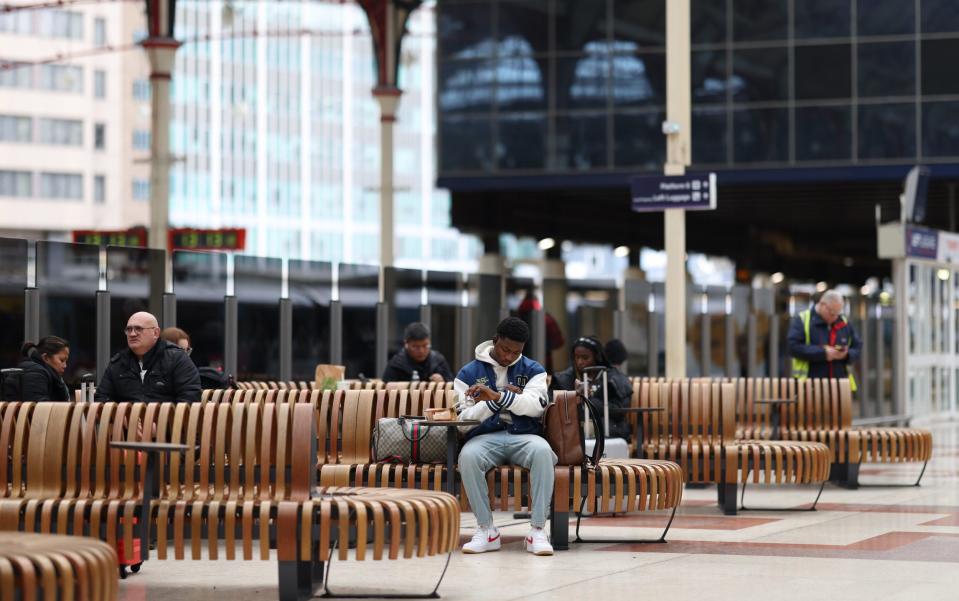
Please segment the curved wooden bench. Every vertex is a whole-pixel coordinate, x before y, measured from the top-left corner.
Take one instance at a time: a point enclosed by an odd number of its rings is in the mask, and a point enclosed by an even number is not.
[[[138,537],[146,560],[149,541],[155,540],[157,558],[203,558],[218,559],[222,541],[226,559],[269,559],[271,547],[278,550],[280,599],[308,598],[321,577],[336,532],[371,532],[373,559],[381,557],[382,545],[389,543],[389,558],[396,558],[401,541],[404,557],[435,555],[457,546],[459,509],[454,496],[434,491],[360,491],[316,490],[319,402],[259,403],[255,398],[289,391],[252,391],[252,402],[160,403],[0,403],[0,451],[12,459],[0,464],[0,530],[99,536],[114,548],[121,539],[125,550],[132,550],[134,537]],[[185,452],[156,457],[145,445],[182,447]],[[154,498],[147,494],[150,473],[161,474]],[[359,557],[365,557],[365,535],[357,542]],[[121,450],[111,445],[118,441],[131,445],[133,450]]]
[[[852,394],[848,379],[809,379],[800,381],[792,378],[743,378],[735,381],[736,391],[737,421],[740,425],[740,434],[744,437],[767,439],[771,431],[768,411],[753,401],[762,398],[796,398],[797,404],[783,408],[781,438],[791,440],[808,440],[821,442],[829,446],[833,465],[831,479],[850,488],[858,487],[858,466],[863,463],[923,462],[918,479],[911,486],[919,484],[932,453],[932,434],[927,430],[916,428],[858,428],[853,426]]]
[[[687,482],[718,484],[718,502],[726,514],[735,514],[737,485],[741,482],[745,485],[748,475],[752,473],[754,483],[822,483],[826,479],[817,479],[821,474],[821,464],[829,465],[830,452],[828,447],[814,442],[791,442],[758,440],[742,441],[736,439],[734,383],[715,380],[677,380],[642,380],[633,400],[636,406],[660,409],[660,411],[640,414],[637,425],[645,432],[641,456],[678,462],[682,468]],[[814,464],[815,470],[802,472]]]
[[[446,487],[447,472],[445,464],[417,464],[409,465],[375,462],[372,456],[372,431],[379,418],[422,414],[427,407],[447,408],[456,403],[453,390],[392,390],[340,391],[333,397],[325,397],[319,411],[320,451],[319,479],[321,485],[390,487],[441,490]],[[668,461],[634,459],[630,460],[603,460],[595,470],[588,470],[578,466],[556,466],[551,528],[554,547],[559,549],[569,548],[569,515],[600,512],[620,513],[656,510],[674,510],[680,504],[683,487],[682,470],[675,463]],[[520,511],[530,506],[528,471],[518,466],[499,466],[486,474],[491,508],[502,511]],[[465,511],[470,507],[464,490],[461,484],[459,488],[460,507]]]
[[[38,599],[75,599],[97,601],[117,600],[118,595],[118,566],[117,555],[109,545],[91,538],[66,536],[0,532],[0,599],[31,601]]]

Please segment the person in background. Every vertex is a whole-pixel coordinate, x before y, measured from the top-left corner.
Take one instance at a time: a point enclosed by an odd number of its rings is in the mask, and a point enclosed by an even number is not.
[[[544,312],[544,318],[546,341],[546,349],[545,368],[548,373],[553,374],[552,352],[560,348],[566,343],[560,327],[555,318],[549,312]],[[517,316],[521,319],[532,329],[532,311],[542,309],[542,306],[533,291],[527,291],[517,310]]]
[[[17,377],[8,377],[4,382],[3,399],[10,401],[70,401],[70,392],[62,377],[69,359],[70,350],[68,341],[55,336],[48,336],[40,339],[37,343],[25,342],[20,349],[25,358],[17,367],[23,371],[18,383]]]
[[[162,330],[161,334],[161,338],[178,346],[185,351],[188,356],[192,355],[191,339],[188,333],[182,329],[177,327],[169,327]]]
[[[202,389],[223,389],[229,387],[228,378],[224,376],[221,370],[210,366],[197,367],[200,378]],[[185,351],[187,355],[192,357],[193,350],[192,345],[191,338],[185,330],[177,327],[169,327],[162,330],[161,334],[161,338],[178,346]]]
[[[96,401],[151,401],[191,402],[200,400],[201,384],[198,370],[182,347],[160,338],[160,329],[155,316],[146,312],[137,312],[129,318],[125,331],[128,348],[112,356],[94,396]]]
[[[610,411],[610,437],[631,440],[631,430],[624,413],[613,412],[616,408],[629,408],[632,392],[632,387],[629,381],[608,359],[599,340],[594,337],[581,337],[574,342],[571,352],[570,367],[553,375],[549,393],[560,390],[582,390],[584,368],[602,366],[607,368],[607,392]],[[588,397],[591,405],[598,415],[603,415],[603,384],[602,377],[598,375],[590,375],[590,389]]]
[[[523,320],[510,316],[498,324],[494,338],[480,344],[475,348],[475,359],[462,368],[454,381],[459,420],[479,420],[481,424],[469,428],[465,434],[466,441],[459,454],[458,465],[465,490],[477,522],[477,528],[471,540],[463,546],[463,552],[469,554],[497,551],[501,548],[501,536],[494,523],[489,500],[486,473],[498,465],[519,465],[530,470],[531,528],[525,540],[526,550],[535,555],[553,555],[553,549],[544,528],[553,493],[554,467],[558,459],[543,435],[541,419],[548,402],[545,370],[540,364],[522,354],[529,337],[529,328]]]
[[[851,325],[843,314],[844,298],[840,293],[834,290],[826,290],[812,309],[806,309],[792,318],[789,329],[787,339],[792,360],[792,376],[798,379],[813,378],[849,378],[852,391],[856,391],[855,381],[848,365],[858,359],[862,344]]]
[[[445,357],[437,351],[431,350],[430,330],[424,323],[414,322],[406,326],[404,333],[404,347],[392,357],[384,371],[382,378],[384,382],[401,381],[428,380],[439,382],[447,382],[453,380],[451,369]]]
[[[628,373],[627,365],[628,353],[624,344],[620,339],[613,338],[608,341],[604,347],[605,354],[611,365],[624,375]]]

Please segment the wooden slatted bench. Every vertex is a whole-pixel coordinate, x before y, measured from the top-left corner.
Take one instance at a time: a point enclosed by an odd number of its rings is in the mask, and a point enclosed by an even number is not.
[[[91,538],[42,534],[0,532],[0,599],[30,601],[37,599],[76,599],[94,601],[115,601],[118,596],[118,568],[117,555],[109,545]]]
[[[441,464],[408,464],[374,463],[371,450],[372,432],[378,418],[406,415],[422,415],[424,410],[431,407],[447,408],[455,404],[455,393],[451,391],[379,390],[341,392],[325,400],[320,408],[320,484],[336,485],[379,486],[443,490],[448,476],[446,466]],[[675,509],[680,505],[683,485],[681,468],[672,461],[634,460],[603,460],[595,470],[587,470],[577,466],[556,466],[555,484],[552,502],[551,538],[555,549],[569,548],[569,514],[616,513]],[[503,511],[519,511],[529,507],[529,472],[519,466],[501,466],[490,471],[487,476],[491,507]],[[468,501],[463,488],[458,486],[461,509],[468,510]]]
[[[737,417],[741,436],[766,439],[771,433],[770,413],[755,401],[765,398],[794,398],[798,403],[784,408],[782,415],[781,438],[789,440],[811,440],[825,443],[830,447],[832,466],[831,480],[850,488],[857,488],[859,466],[863,463],[891,463],[918,462],[923,464],[917,480],[907,486],[918,486],[932,453],[932,434],[928,430],[903,427],[853,427],[852,394],[848,379],[807,379],[802,381],[791,378],[743,378],[735,381]]]
[[[750,480],[754,483],[775,484],[823,484],[827,480],[830,454],[828,447],[822,443],[805,441],[738,440],[736,436],[734,385],[729,382],[690,380],[647,380],[641,380],[633,399],[638,407],[660,408],[662,411],[639,414],[636,425],[644,430],[641,457],[675,461],[681,465],[688,483],[717,483],[719,504],[726,514],[733,515],[737,512],[736,498],[737,486]]]
[[[459,506],[450,494],[426,490],[364,490],[317,486],[316,407],[313,403],[206,403],[186,404],[156,403],[0,403],[0,450],[11,460],[0,463],[0,530],[79,535],[101,538],[114,548],[121,539],[125,550],[133,549],[133,537],[139,537],[145,560],[149,542],[155,539],[157,559],[201,559],[205,547],[208,559],[219,559],[221,541],[226,559],[235,559],[239,550],[243,559],[269,559],[271,547],[277,550],[280,599],[308,598],[323,576],[323,568],[340,533],[356,533],[357,547],[352,559],[422,557],[451,552],[458,544]],[[160,456],[112,447],[111,443],[183,445],[186,452]],[[338,557],[351,557],[343,545]],[[152,456],[157,469],[150,469]]]

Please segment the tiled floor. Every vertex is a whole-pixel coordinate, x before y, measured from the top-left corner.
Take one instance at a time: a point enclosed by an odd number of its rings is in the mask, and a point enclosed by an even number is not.
[[[500,553],[466,556],[455,552],[439,594],[450,600],[647,599],[711,601],[720,599],[751,600],[959,600],[959,423],[934,427],[935,453],[920,488],[864,488],[852,492],[827,485],[817,512],[780,512],[754,511],[725,518],[715,504],[715,488],[687,490],[666,544],[579,544],[552,557],[534,557],[524,552],[522,542],[527,526],[512,519],[511,514],[496,514],[506,543]],[[142,572],[121,583],[122,601],[209,599],[236,601],[277,598],[275,562],[183,561],[148,561]],[[332,565],[331,588],[336,592],[360,588],[377,591],[410,592],[429,590],[443,568],[444,559],[433,558],[425,561],[339,562]],[[644,515],[584,521],[584,534],[607,537],[653,537],[664,524],[667,516]],[[815,498],[816,487],[771,489],[748,488],[746,506],[801,507]],[[862,482],[914,481],[919,464],[869,466],[862,469]],[[472,515],[463,516],[463,537],[471,533]]]

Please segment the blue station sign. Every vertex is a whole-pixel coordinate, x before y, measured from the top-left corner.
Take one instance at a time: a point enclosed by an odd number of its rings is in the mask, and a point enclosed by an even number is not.
[[[668,209],[711,210],[716,208],[717,198],[716,173],[691,173],[681,176],[638,176],[631,178],[632,211],[647,212],[662,211]]]

